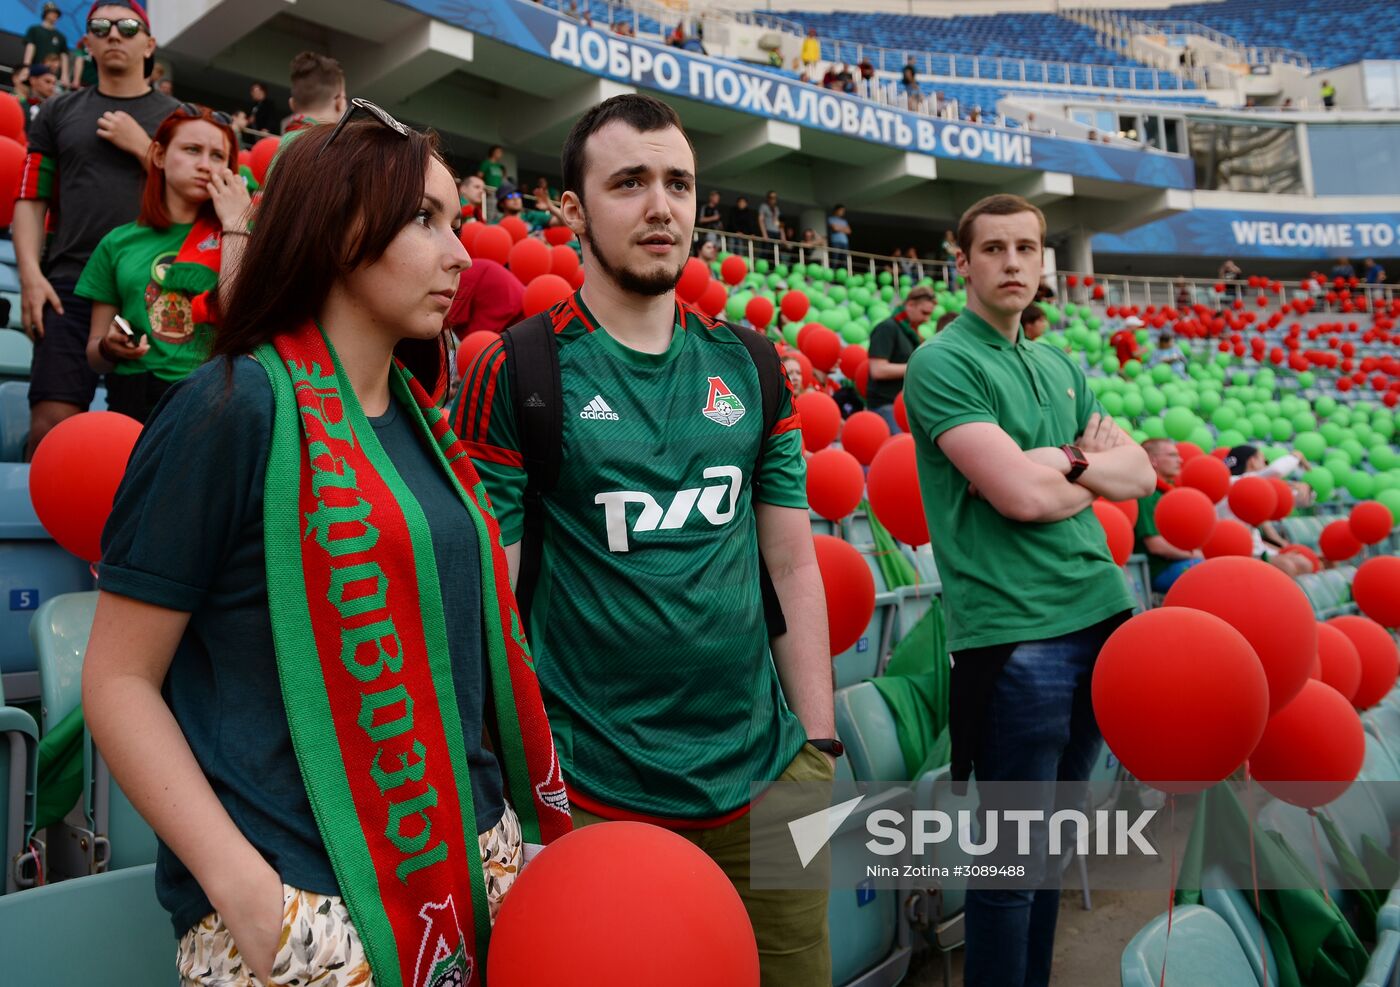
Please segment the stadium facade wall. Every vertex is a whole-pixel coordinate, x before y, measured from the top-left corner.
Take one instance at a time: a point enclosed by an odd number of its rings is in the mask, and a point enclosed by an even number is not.
[[[890,13],[929,16],[970,16],[1004,13],[1057,13],[1063,10],[1089,8],[1115,10],[1138,9],[1161,10],[1164,0],[977,0],[976,4],[961,0],[860,0],[858,6],[861,13]],[[850,0],[781,0],[774,2],[751,0],[748,4],[740,3],[731,5],[736,9],[748,8],[757,11],[773,9],[791,10],[808,10],[816,12],[841,12],[853,9]],[[1202,0],[1202,2],[1223,2],[1223,0]]]

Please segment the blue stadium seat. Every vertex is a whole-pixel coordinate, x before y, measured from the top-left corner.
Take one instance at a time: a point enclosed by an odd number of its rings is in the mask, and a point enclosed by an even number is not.
[[[33,344],[27,336],[20,331],[0,329],[0,381],[19,380],[28,380],[33,356]]]
[[[1278,984],[1279,978],[1276,960],[1248,894],[1240,889],[1224,887],[1203,887],[1202,892],[1203,904],[1222,918],[1233,932],[1240,947],[1251,967],[1257,983]],[[1223,883],[1218,880],[1213,882],[1207,879],[1202,884]]]
[[[1171,933],[1168,941],[1168,915],[1164,913],[1152,919],[1137,933],[1124,949],[1121,962],[1121,980],[1123,987],[1158,987],[1161,980],[1164,955],[1166,959],[1166,984],[1172,987],[1199,987],[1206,984],[1230,985],[1236,987],[1257,983],[1254,972],[1234,933],[1224,919],[1207,907],[1196,905],[1176,907],[1171,917]]]
[[[5,741],[0,750],[0,848],[4,854],[4,876],[0,883],[0,894],[13,892],[32,884],[37,877],[35,863],[42,860],[41,850],[38,856],[29,852],[35,818],[38,730],[31,716],[23,710],[6,705],[2,689],[0,689],[0,737]]]
[[[121,871],[64,881],[0,898],[0,970],[4,970],[6,983],[17,985],[84,985],[113,984],[174,987],[179,981],[170,919],[155,897],[153,865]]]
[[[15,381],[0,382],[0,463],[22,463],[29,430],[30,418],[27,382]]]
[[[10,293],[18,293],[21,289],[18,273],[15,267],[9,264],[0,263],[0,291]]]
[[[1400,933],[1393,930],[1385,930],[1379,932],[1376,946],[1371,954],[1370,960],[1358,987],[1394,987],[1397,976],[1397,969],[1400,965]]]
[[[892,646],[892,633],[898,601],[895,593],[881,592],[876,595],[874,612],[866,629],[856,643],[840,654],[833,656],[834,679],[835,687],[839,689],[856,683],[879,674],[882,660]]]

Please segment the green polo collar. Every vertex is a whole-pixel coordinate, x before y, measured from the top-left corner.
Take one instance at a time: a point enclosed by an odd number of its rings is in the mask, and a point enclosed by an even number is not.
[[[1010,349],[1013,345],[1002,334],[969,308],[964,308],[960,314],[956,324],[970,333],[973,337],[998,349]],[[1016,345],[1023,345],[1025,341],[1019,325]]]

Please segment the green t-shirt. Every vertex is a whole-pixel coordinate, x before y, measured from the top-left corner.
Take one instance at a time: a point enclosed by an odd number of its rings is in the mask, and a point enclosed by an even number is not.
[[[1138,500],[1138,517],[1134,527],[1134,553],[1147,556],[1150,575],[1153,580],[1168,566],[1175,561],[1150,553],[1145,543],[1147,538],[1157,536],[1159,532],[1155,522],[1155,508],[1163,495],[1162,490],[1158,489],[1153,491],[1147,496]]]
[[[478,169],[486,186],[492,189],[497,189],[502,185],[505,175],[505,167],[503,163],[486,159],[479,164]]]
[[[137,333],[150,339],[150,351],[138,360],[118,361],[114,372],[124,375],[148,372],[163,380],[179,381],[191,373],[207,360],[213,329],[195,324],[188,294],[163,289],[165,274],[179,251],[193,224],[175,224],[164,232],[132,222],[112,230],[99,243],[87,263],[75,291],[79,297],[114,305]]]
[[[546,499],[544,550],[528,630],[556,745],[571,791],[606,807],[673,819],[712,820],[748,803],[751,783],[776,780],[799,750],[806,733],[785,702],[769,649],[759,584],[759,561],[753,501],[805,510],[807,505],[799,423],[787,387],[774,433],[764,437],[759,379],[749,352],[730,328],[679,307],[672,343],[664,354],[644,354],[623,346],[601,328],[576,294],[551,310],[559,345],[563,419],[561,470],[555,492]],[[504,347],[498,340],[487,346],[468,372],[451,416],[455,430],[466,441],[501,524],[504,545],[521,540],[524,482]]]
[[[23,39],[24,45],[33,44],[35,48],[33,59],[33,64],[40,64],[46,55],[55,54],[62,55],[68,53],[68,46],[65,36],[60,32],[41,23],[31,26],[26,32]]]
[[[1135,605],[1122,570],[1114,563],[1095,515],[1089,508],[1068,519],[1047,523],[1020,523],[1001,516],[987,501],[968,496],[968,482],[935,442],[944,431],[973,421],[998,424],[1023,449],[1073,443],[1098,405],[1080,369],[1059,349],[1027,342],[1022,335],[1014,345],[974,313],[966,310],[943,332],[921,346],[910,359],[904,389],[906,408],[916,447],[918,473],[928,525],[943,584],[950,651],[1050,638],[1082,629]]]
[[[901,311],[891,318],[878,323],[871,332],[868,351],[869,358],[887,360],[895,364],[907,364],[910,357],[921,341],[917,332],[908,326],[908,317]],[[903,379],[876,380],[872,375],[867,384],[867,402],[870,409],[893,403],[904,385]]]

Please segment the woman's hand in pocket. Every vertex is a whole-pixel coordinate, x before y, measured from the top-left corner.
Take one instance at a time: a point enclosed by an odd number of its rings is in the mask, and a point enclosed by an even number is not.
[[[263,861],[261,865],[231,884],[214,904],[250,971],[265,984],[270,980],[284,925],[284,888],[279,874]]]

